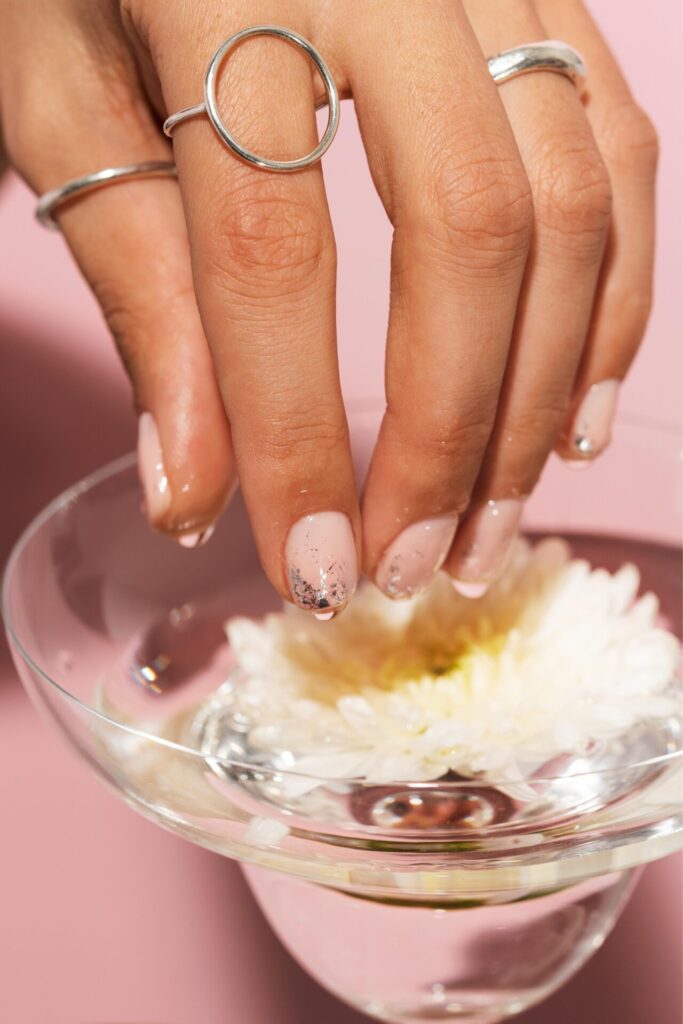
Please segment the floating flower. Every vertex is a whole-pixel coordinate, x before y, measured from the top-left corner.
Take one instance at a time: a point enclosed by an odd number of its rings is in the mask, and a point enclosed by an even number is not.
[[[658,602],[653,593],[637,598],[640,574],[631,564],[613,574],[571,557],[566,543],[551,538],[534,546],[520,539],[501,580],[478,602],[458,596],[445,575],[437,578],[428,592],[407,602],[392,602],[369,583],[361,588],[342,616],[325,624],[291,606],[258,622],[244,618],[232,619],[226,626],[239,684],[228,688],[231,707],[247,725],[249,745],[297,771],[321,778],[358,777],[374,782],[435,780],[447,773],[512,780],[521,778],[560,754],[586,752],[599,742],[616,738],[643,721],[663,720],[678,711],[679,693],[672,685],[680,653],[677,638],[657,624]]]

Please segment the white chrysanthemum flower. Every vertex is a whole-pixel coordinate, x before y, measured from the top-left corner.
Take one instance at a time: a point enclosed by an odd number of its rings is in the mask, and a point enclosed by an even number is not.
[[[640,574],[629,564],[613,575],[570,557],[567,545],[558,540],[545,540],[534,547],[519,540],[503,578],[480,601],[470,602],[457,594],[445,576],[438,577],[428,592],[407,602],[392,602],[371,585],[363,586],[342,616],[325,625],[291,606],[258,622],[237,617],[227,624],[228,640],[237,662],[240,681],[230,696],[251,726],[248,739],[253,748],[286,755],[293,770],[323,778],[362,777],[374,782],[434,780],[449,771],[515,780],[561,753],[584,752],[594,743],[624,733],[641,721],[666,718],[677,711],[678,698],[672,683],[680,655],[677,638],[657,624],[658,601],[651,593],[636,600]]]

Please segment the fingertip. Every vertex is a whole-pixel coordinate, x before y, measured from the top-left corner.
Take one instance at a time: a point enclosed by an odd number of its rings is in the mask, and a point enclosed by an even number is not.
[[[480,598],[486,593],[489,588],[490,584],[484,581],[476,582],[469,582],[460,580],[455,578],[451,578],[451,582],[455,590],[461,595],[471,600],[475,600]]]
[[[565,438],[566,454],[567,460],[586,464],[604,452],[611,442],[612,432],[619,396],[620,382],[616,379],[606,379],[593,384],[586,389],[570,422]]]
[[[593,460],[589,458],[583,459],[577,459],[568,457],[561,454],[559,455],[565,467],[571,470],[583,470],[588,468],[593,464]]]
[[[320,621],[330,621],[336,617],[341,609],[335,609],[323,612],[319,611],[315,612],[314,613],[315,618]]]
[[[284,553],[286,576],[289,587],[288,599],[302,609],[313,612],[320,620],[331,618],[346,606],[356,589],[358,580],[358,565],[356,545],[352,524],[348,516],[340,511],[322,511],[303,516],[292,525],[286,539]]]
[[[475,599],[481,597],[486,591],[504,572],[517,536],[525,502],[516,497],[498,500],[491,499],[472,509],[457,536],[447,567],[456,590],[466,597]]]
[[[202,530],[194,531],[189,533],[183,534],[177,538],[179,544],[186,549],[194,549],[205,545],[210,540],[216,528],[212,525]]]
[[[446,559],[458,525],[458,515],[453,514],[421,520],[406,527],[389,545],[381,557],[375,575],[376,585],[389,597],[395,600],[405,600],[422,593],[430,584]]]
[[[192,459],[190,451],[185,450],[181,461],[168,436],[163,440],[155,416],[147,409],[139,416],[138,439],[138,467],[143,489],[145,514],[153,528],[172,537],[183,547],[191,549],[207,543],[213,532],[216,521],[232,497],[237,486],[236,472],[229,447],[218,442],[212,452],[207,444],[199,457]],[[169,466],[169,448],[175,456]]]

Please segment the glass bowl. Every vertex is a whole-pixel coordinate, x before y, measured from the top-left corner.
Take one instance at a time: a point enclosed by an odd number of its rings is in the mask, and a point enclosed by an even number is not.
[[[517,1013],[554,991],[598,948],[625,903],[639,866],[682,846],[683,741],[679,721],[635,729],[623,742],[601,746],[589,756],[560,758],[516,784],[449,777],[432,783],[373,785],[362,779],[313,779],[251,755],[239,720],[211,702],[211,694],[233,677],[223,623],[234,614],[259,616],[281,605],[261,572],[241,498],[236,496],[207,547],[190,551],[152,533],[145,522],[134,459],[130,455],[98,471],[57,498],[26,530],[10,558],[2,593],[5,623],[18,672],[37,706],[107,785],[140,813],[192,841],[245,863],[248,881],[274,929],[303,966],[338,996],[377,1019],[409,1022],[444,1020],[493,1022]],[[675,435],[632,421],[623,421],[610,451],[587,473],[572,473],[555,460],[527,510],[526,525],[532,534],[560,533],[595,564],[614,569],[626,560],[638,564],[644,587],[658,593],[668,623],[680,623],[681,580],[677,509],[680,475]],[[378,427],[378,410],[360,408],[350,418],[360,477]]]

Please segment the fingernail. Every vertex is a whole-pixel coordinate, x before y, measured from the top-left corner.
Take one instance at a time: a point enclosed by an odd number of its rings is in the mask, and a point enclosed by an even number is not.
[[[318,611],[314,613],[315,618],[321,621],[330,621],[338,615],[338,609],[334,609],[330,611],[320,612]]]
[[[584,470],[591,466],[591,462],[589,459],[585,459],[575,460],[566,458],[562,460],[566,468],[573,470]]]
[[[483,596],[489,588],[489,582],[467,582],[456,579],[452,579],[452,583],[455,590],[463,596],[469,599],[477,599]]]
[[[193,549],[202,546],[208,542],[216,528],[212,525],[204,529],[191,533],[187,533],[177,537],[178,542],[183,548]]]
[[[387,549],[381,559],[376,574],[376,583],[385,594],[395,599],[409,598],[423,591],[430,583],[443,564],[453,541],[458,522],[458,515],[447,515],[418,522],[403,530]]]
[[[356,589],[358,572],[355,544],[351,524],[347,516],[338,512],[321,512],[303,517],[290,530],[285,547],[285,556],[290,587],[294,603],[304,609],[325,614],[343,607]]]
[[[138,465],[144,492],[147,516],[153,522],[162,518],[171,505],[171,495],[158,432],[154,417],[148,412],[143,412],[139,418],[138,437]]]
[[[500,501],[491,500],[468,517],[459,535],[455,563],[450,569],[455,587],[466,597],[480,597],[494,580],[502,573],[513,542],[517,534],[524,503],[517,499],[505,499]]]
[[[571,427],[570,442],[573,449],[585,458],[594,457],[607,447],[611,439],[611,430],[616,410],[619,390],[619,380],[607,380],[591,386],[585,395],[580,405]]]

